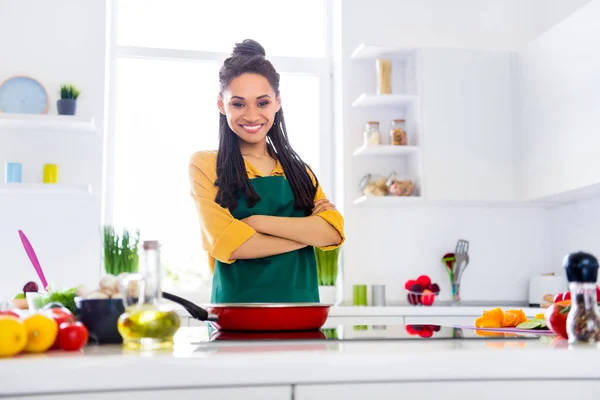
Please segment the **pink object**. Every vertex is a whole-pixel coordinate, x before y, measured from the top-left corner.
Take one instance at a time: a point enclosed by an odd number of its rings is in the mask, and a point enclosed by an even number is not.
[[[23,245],[28,256],[42,283],[44,290],[47,290],[48,283],[47,282],[36,254],[33,248],[25,234],[21,230],[17,230],[21,239]]]

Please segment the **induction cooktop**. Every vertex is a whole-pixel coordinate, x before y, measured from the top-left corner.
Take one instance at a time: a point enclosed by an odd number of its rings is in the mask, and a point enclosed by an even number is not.
[[[255,341],[362,341],[377,341],[386,340],[390,341],[407,340],[476,340],[480,339],[489,340],[497,339],[506,340],[515,339],[519,340],[526,339],[538,339],[544,335],[533,331],[529,333],[511,333],[483,331],[461,327],[433,325],[337,325],[317,330],[286,332],[257,332],[225,331],[215,330],[207,326],[201,327],[200,337],[196,336],[201,343],[220,341],[238,341],[242,342]]]

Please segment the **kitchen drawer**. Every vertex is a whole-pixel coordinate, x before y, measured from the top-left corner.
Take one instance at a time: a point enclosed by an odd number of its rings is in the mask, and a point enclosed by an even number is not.
[[[189,389],[155,390],[127,391],[88,393],[64,394],[31,396],[11,397],[11,399],[18,400],[100,400],[106,399],[115,400],[162,400],[175,397],[179,400],[196,400],[200,399],[223,400],[245,400],[250,399],[273,400],[292,400],[292,390],[291,386],[266,386],[264,387],[245,387],[223,388]]]
[[[563,380],[559,381],[549,380],[520,380],[518,381],[468,381],[434,382],[382,383],[302,385],[296,386],[294,400],[328,400],[335,399],[354,400],[375,399],[379,400],[416,399],[424,398],[450,400],[481,399],[489,400],[526,399],[563,400],[574,396],[579,400],[597,400],[600,387],[600,382],[589,380]]]

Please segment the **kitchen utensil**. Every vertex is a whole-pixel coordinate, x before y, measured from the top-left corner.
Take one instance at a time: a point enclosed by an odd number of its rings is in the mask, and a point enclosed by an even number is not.
[[[468,255],[469,242],[460,238],[457,243],[455,251],[455,258],[456,260],[453,273],[452,288],[452,294],[453,302],[456,304],[460,303],[460,284],[463,273],[467,266],[470,259]]]
[[[44,290],[47,290],[48,284],[36,254],[32,246],[27,237],[22,230],[18,230],[19,235],[22,243],[29,258],[37,274],[41,281]]]
[[[455,262],[455,257],[454,253],[447,253],[442,257],[442,261],[447,272],[450,280],[452,283],[453,279],[454,270]]]
[[[296,331],[321,329],[328,316],[330,305],[318,303],[237,303],[209,304],[203,308],[181,297],[162,291],[163,298],[182,305],[195,319],[202,321],[209,321],[215,329],[230,331]]]

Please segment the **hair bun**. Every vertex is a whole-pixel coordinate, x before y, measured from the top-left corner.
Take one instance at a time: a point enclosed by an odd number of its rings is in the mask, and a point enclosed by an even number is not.
[[[232,55],[250,56],[266,56],[266,52],[262,45],[260,45],[257,41],[250,39],[246,39],[241,43],[236,43],[235,47],[234,47]]]

